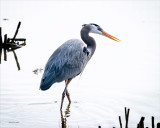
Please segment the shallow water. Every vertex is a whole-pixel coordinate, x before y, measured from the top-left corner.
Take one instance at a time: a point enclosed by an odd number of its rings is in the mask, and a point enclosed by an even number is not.
[[[65,99],[62,111],[60,111],[61,95],[64,88],[64,83],[56,84],[48,91],[41,91],[38,89],[39,85],[38,84],[40,77],[31,84],[19,84],[15,85],[11,84],[5,84],[1,86],[1,101],[0,106],[1,122],[0,126],[3,128],[8,128],[12,127],[17,128],[28,128],[32,127],[37,128],[45,128],[43,127],[51,128],[64,127],[71,128],[69,127],[79,128],[97,128],[100,124],[103,128],[106,127],[119,127],[118,116],[121,116],[122,120],[122,124],[124,125],[124,107],[130,108],[129,121],[129,127],[135,127],[143,115],[145,118],[145,126],[151,126],[151,116],[155,116],[155,122],[160,121],[160,103],[159,99],[160,93],[157,91],[147,91],[124,89],[106,89],[99,85],[90,86],[92,85],[75,84],[75,82],[69,86],[69,90],[71,97],[72,103],[69,105],[66,97]]]

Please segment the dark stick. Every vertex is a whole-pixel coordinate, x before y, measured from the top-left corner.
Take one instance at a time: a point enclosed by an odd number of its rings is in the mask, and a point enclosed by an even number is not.
[[[155,124],[154,126],[154,117],[152,116],[151,120],[152,118],[152,128],[154,128]]]
[[[20,67],[17,56],[14,50],[13,51],[13,52],[16,62],[18,69],[19,71],[20,69]]]
[[[1,27],[0,28],[0,46],[2,45],[2,38]],[[2,51],[2,47],[0,47],[0,59],[0,63],[1,65],[1,61]]]
[[[24,38],[17,38],[13,40],[17,41],[26,41],[26,39]],[[13,38],[8,38],[9,42],[11,40],[12,42]]]
[[[98,126],[98,128],[101,128],[101,126]]]
[[[130,109],[126,109],[126,106],[125,109],[125,114],[126,122],[126,126],[124,127],[128,128],[128,124],[129,114]]]
[[[0,44],[2,44],[2,37],[1,26],[0,29]]]
[[[4,37],[4,60],[7,61],[7,60],[6,47],[7,38],[7,34],[5,34]]]
[[[15,33],[11,43],[13,43],[18,33],[19,27],[20,29],[21,22],[19,22]],[[18,69],[19,71],[20,69],[20,67],[17,56],[14,50],[13,51],[13,52],[16,62]]]
[[[160,128],[160,123],[157,123],[157,128]]]
[[[119,115],[119,118],[120,128],[122,128],[121,117]]]
[[[127,108],[125,106],[125,120],[127,120]]]
[[[2,48],[0,48],[0,63],[1,65],[1,60],[2,52]]]
[[[19,22],[15,33],[13,39],[12,37],[12,42],[11,42],[12,44],[15,39],[18,33],[19,27],[20,29],[21,22]]]
[[[140,128],[144,128],[144,121],[145,117],[141,117],[141,119],[139,123]]]
[[[129,115],[130,109],[128,109],[127,114],[127,128],[128,126]]]

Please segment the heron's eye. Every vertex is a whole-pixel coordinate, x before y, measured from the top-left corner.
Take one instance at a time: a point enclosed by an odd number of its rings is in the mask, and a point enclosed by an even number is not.
[[[103,31],[102,30],[99,26],[98,29],[99,31]]]

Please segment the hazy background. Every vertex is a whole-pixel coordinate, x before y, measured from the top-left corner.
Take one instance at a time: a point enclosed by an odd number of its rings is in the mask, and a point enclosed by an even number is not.
[[[92,95],[92,100],[100,94],[108,94],[104,97],[111,96],[119,97],[119,96],[124,94],[123,90],[131,91],[130,96],[137,100],[136,93],[144,94],[143,100],[144,99],[146,103],[138,102],[142,107],[140,110],[150,111],[153,115],[157,116],[160,111],[160,94],[159,96],[160,88],[160,0],[122,0],[118,1],[114,0],[98,1],[72,1],[30,0],[31,1],[19,0],[14,1],[6,0],[0,0],[0,25],[2,28],[3,35],[8,33],[8,37],[13,37],[18,23],[20,20],[22,22],[17,37],[26,38],[26,46],[16,51],[21,68],[20,72],[18,70],[12,53],[8,53],[7,62],[3,61],[3,55],[2,58],[2,63],[0,66],[0,76],[1,96],[4,102],[10,102],[10,98],[5,99],[3,93],[8,94],[7,89],[12,93],[16,94],[22,91],[26,92],[30,90],[36,90],[38,93],[36,98],[40,97],[39,94],[46,95],[50,98],[49,102],[53,99],[52,95],[57,95],[56,100],[60,101],[62,92],[64,88],[64,83],[55,84],[49,91],[45,92],[38,91],[42,73],[37,76],[32,71],[37,68],[44,68],[47,61],[50,56],[56,48],[69,39],[74,38],[81,39],[80,35],[80,31],[82,27],[82,24],[95,23],[99,25],[107,32],[121,40],[121,42],[119,43],[100,35],[91,34],[95,39],[97,43],[97,48],[93,57],[87,66],[81,77],[78,77],[70,83],[69,89],[74,96],[73,99],[85,92],[89,95]],[[157,105],[150,106],[149,110],[142,108],[149,105],[146,96],[148,96],[150,100],[149,101]],[[32,102],[34,95],[34,91],[33,94],[28,102]],[[6,21],[2,20],[5,18],[10,19]],[[131,102],[133,108],[134,110],[134,103]],[[124,107],[124,104],[122,105],[118,107]],[[44,98],[44,101],[49,99]],[[110,93],[116,91],[114,94]],[[59,90],[57,93],[54,91]],[[30,89],[24,89],[25,87]],[[127,96],[126,94],[123,98]],[[6,115],[7,112],[3,114]]]

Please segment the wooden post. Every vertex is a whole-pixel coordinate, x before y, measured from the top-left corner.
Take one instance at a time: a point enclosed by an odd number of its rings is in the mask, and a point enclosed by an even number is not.
[[[160,123],[157,123],[157,128],[160,128]]]
[[[13,52],[16,62],[18,69],[19,71],[20,69],[20,67],[17,56],[14,50],[13,51]]]
[[[119,116],[119,118],[120,128],[122,128],[121,116]]]
[[[4,37],[4,60],[7,61],[6,46],[7,40],[7,34],[5,34]]]
[[[127,108],[125,106],[125,120],[127,120]]]
[[[144,121],[145,117],[141,117],[140,121],[138,125],[139,125],[139,128],[144,128]]]
[[[130,109],[128,109],[127,114],[127,122],[126,125],[127,123],[127,128],[128,128],[129,115]]]
[[[2,37],[1,26],[0,29],[0,63],[1,65],[1,61],[2,51]]]
[[[129,128],[128,127],[129,113],[130,109],[127,109],[125,106],[125,114],[126,124],[125,128]]]
[[[154,123],[154,119],[153,115],[151,119],[152,121],[152,128],[154,128],[155,127]]]

